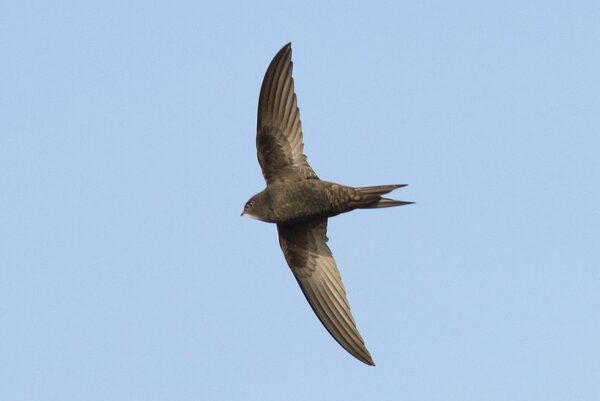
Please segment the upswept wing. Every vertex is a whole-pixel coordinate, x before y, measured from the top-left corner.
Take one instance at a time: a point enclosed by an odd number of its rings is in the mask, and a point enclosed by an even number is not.
[[[262,83],[259,100],[257,124],[257,153],[260,166],[267,184],[277,181],[295,181],[307,179],[319,179],[308,163],[304,151],[303,138],[299,113],[292,75],[291,44],[287,43],[276,55],[269,66]]]
[[[278,225],[279,241],[286,260],[299,284],[302,291],[316,315],[328,331],[339,344],[357,359],[369,365],[375,365],[354,322],[341,278],[331,251],[326,243],[327,218],[290,225]]]

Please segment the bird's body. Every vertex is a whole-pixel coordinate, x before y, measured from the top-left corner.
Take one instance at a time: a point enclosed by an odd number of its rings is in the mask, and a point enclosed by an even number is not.
[[[386,193],[403,185],[396,185],[362,188],[355,188],[317,179],[275,183],[267,186],[265,190],[255,196],[255,201],[260,204],[253,207],[253,211],[246,213],[251,217],[267,222],[281,224],[289,224],[309,219],[335,216],[359,208],[371,208],[396,206],[404,203],[400,201],[394,201],[385,198],[381,198],[381,194]]]
[[[303,138],[292,75],[291,44],[287,44],[275,56],[266,72],[261,88],[259,100],[256,144],[259,163],[267,184],[265,189],[251,198],[246,204],[242,214],[263,221],[277,224],[280,245],[285,258],[311,307],[321,322],[338,343],[359,360],[370,365],[374,363],[354,322],[341,278],[330,250],[326,243],[328,239],[326,235],[328,218],[359,208],[367,209],[393,207],[411,203],[381,197],[385,194],[404,185],[390,185],[356,188],[320,180],[308,162],[303,152]]]

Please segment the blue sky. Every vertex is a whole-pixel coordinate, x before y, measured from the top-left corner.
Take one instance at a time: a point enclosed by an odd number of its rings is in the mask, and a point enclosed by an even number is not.
[[[0,399],[7,400],[489,400],[596,400],[600,391],[600,159],[600,6],[594,1],[556,2],[328,2],[25,2],[4,2],[0,7],[0,314]],[[293,42],[294,73],[309,161],[321,178],[354,186],[409,183],[395,196],[418,203],[408,207],[356,212],[334,218],[329,225],[330,244],[342,274],[357,323],[378,366],[370,368],[353,359],[329,337],[309,308],[281,255],[274,226],[238,217],[245,201],[264,187],[254,148],[257,100],[263,73],[279,47]]]

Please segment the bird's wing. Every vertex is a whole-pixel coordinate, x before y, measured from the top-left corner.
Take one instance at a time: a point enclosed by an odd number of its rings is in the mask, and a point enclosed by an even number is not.
[[[369,365],[375,365],[354,322],[341,278],[331,251],[326,243],[327,219],[322,218],[292,225],[278,225],[279,241],[286,260],[299,284],[305,296],[316,315],[328,331],[340,345],[356,358]]]
[[[307,179],[318,179],[303,153],[304,149],[299,110],[297,104],[292,75],[291,44],[287,44],[276,55],[269,66],[262,83],[259,99],[257,125],[257,153],[260,166],[267,184],[277,181],[295,181]]]

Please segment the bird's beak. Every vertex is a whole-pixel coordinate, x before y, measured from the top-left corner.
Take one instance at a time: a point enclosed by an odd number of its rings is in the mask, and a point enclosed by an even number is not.
[[[243,210],[242,213],[241,212],[240,217],[244,215],[245,213]]]

